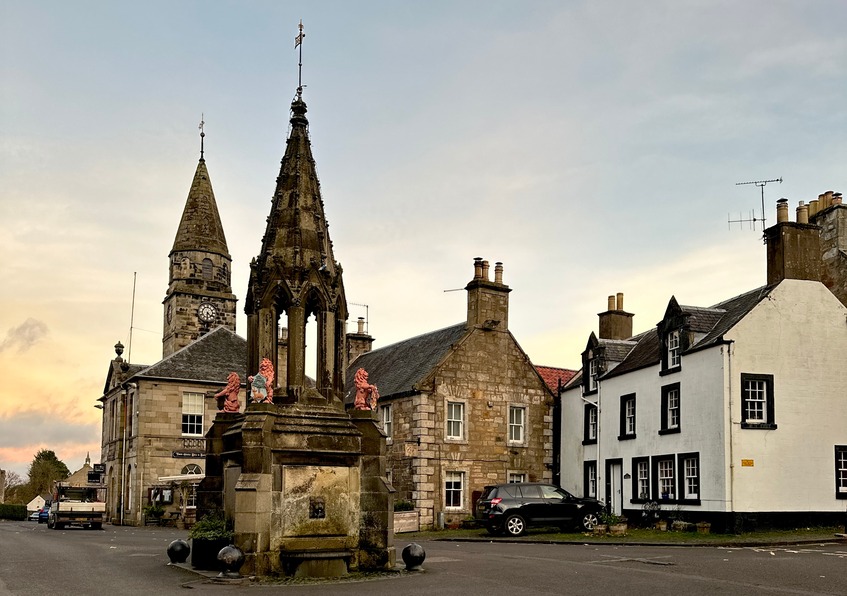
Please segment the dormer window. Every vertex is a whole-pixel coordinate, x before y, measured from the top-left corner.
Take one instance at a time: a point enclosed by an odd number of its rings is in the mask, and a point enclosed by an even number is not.
[[[674,330],[668,334],[667,343],[667,368],[674,368],[679,367],[681,362],[680,355],[680,335],[679,330]]]

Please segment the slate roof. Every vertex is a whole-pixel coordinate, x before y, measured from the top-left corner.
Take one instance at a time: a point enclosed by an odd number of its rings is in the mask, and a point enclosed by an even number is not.
[[[745,316],[774,289],[775,285],[760,287],[707,308],[700,307],[680,306],[681,310],[688,315],[687,322],[694,334],[700,334],[683,354],[692,352],[712,346],[722,341],[724,335]],[[661,358],[660,348],[661,344],[657,329],[653,328],[639,336],[635,346],[622,363],[605,374],[603,378],[609,378],[659,363]]]
[[[220,326],[195,341],[158,362],[137,373],[133,378],[175,379],[219,383],[225,383],[229,372],[236,372],[244,383],[247,376],[246,369],[247,349],[246,340],[225,327]]]
[[[360,355],[353,366],[347,367],[345,383],[345,403],[352,403],[355,397],[354,377],[358,368],[364,368],[368,373],[370,382],[378,387],[381,399],[397,395],[407,395],[416,392],[415,388],[447,355],[453,346],[467,334],[466,322],[458,324],[418,336]]]
[[[559,386],[565,386],[578,371],[568,369],[544,366],[537,365],[535,368],[544,381],[548,388],[555,394],[557,394]]]

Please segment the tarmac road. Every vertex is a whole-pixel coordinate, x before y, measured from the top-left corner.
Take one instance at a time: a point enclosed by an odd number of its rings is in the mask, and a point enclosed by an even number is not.
[[[163,528],[106,527],[102,532],[72,528],[56,532],[33,522],[0,521],[0,594],[31,595],[54,594],[185,594],[188,587],[198,593],[243,592],[306,595],[476,596],[571,594],[575,595],[622,594],[632,596],[680,595],[847,595],[847,543],[811,544],[794,547],[692,547],[534,544],[530,543],[421,541],[427,554],[423,572],[382,573],[379,579],[313,584],[270,584],[218,585],[191,571],[169,565],[165,550],[170,541],[187,536],[185,531]],[[398,555],[407,542],[400,535],[396,541]]]

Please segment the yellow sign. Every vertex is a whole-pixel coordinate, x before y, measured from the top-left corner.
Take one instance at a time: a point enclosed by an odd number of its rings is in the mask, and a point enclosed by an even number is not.
[[[741,462],[742,467],[754,467],[754,460],[752,459],[742,459]]]

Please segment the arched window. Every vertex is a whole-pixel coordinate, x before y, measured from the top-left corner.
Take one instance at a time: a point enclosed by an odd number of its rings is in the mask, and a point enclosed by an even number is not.
[[[213,264],[210,258],[205,258],[202,262],[202,275],[203,279],[210,280],[212,279],[213,269]]]
[[[182,470],[181,475],[195,475],[202,474],[202,468],[197,464],[192,463],[185,466]]]

